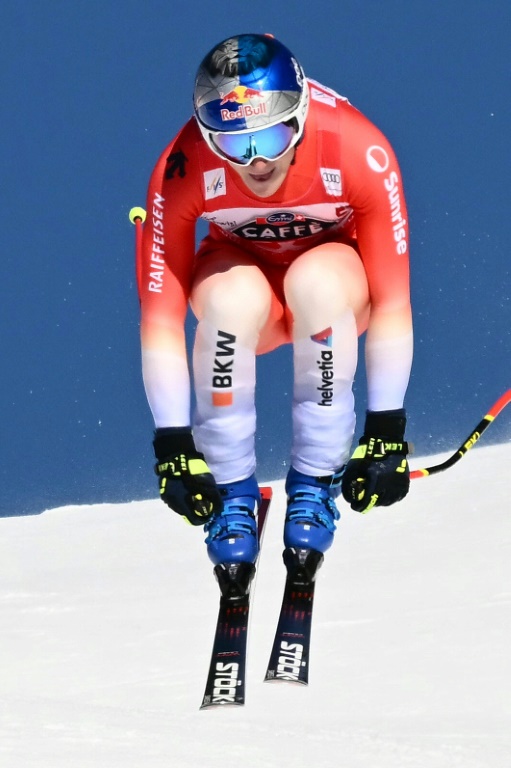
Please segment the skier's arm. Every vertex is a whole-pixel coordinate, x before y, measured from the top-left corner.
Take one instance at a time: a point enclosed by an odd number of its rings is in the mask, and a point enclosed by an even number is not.
[[[360,114],[353,110],[352,123],[354,151],[349,161],[347,179],[350,186],[350,202],[355,210],[357,239],[368,280],[371,308],[365,347],[368,388],[368,408],[372,411],[383,411],[402,408],[410,374],[413,352],[412,316],[410,302],[409,269],[409,235],[407,210],[400,170],[392,148],[380,131]]]
[[[347,175],[351,193],[350,197],[355,213],[358,245],[367,276],[371,306],[366,342],[366,366],[368,390],[368,405],[363,436],[347,466],[342,481],[342,493],[355,511],[366,512],[375,506],[389,505],[404,498],[409,488],[408,445],[405,441],[406,415],[403,404],[410,373],[413,351],[413,340],[409,282],[409,242],[408,219],[400,171],[393,150],[383,135],[364,117],[354,111],[351,124],[356,130],[351,134],[352,164]]]
[[[158,477],[161,498],[168,506],[194,525],[203,525],[222,504],[216,484],[203,455],[196,450],[190,424],[190,380],[185,339],[185,323],[191,287],[195,250],[195,223],[201,208],[201,186],[197,178],[197,163],[187,164],[194,153],[193,136],[187,140],[187,126],[162,154],[150,179],[147,201],[147,217],[144,229],[142,247],[137,266],[137,276],[141,310],[141,342],[143,378],[147,397],[156,427],[153,443],[156,460],[155,471]]]
[[[141,342],[143,378],[148,401],[157,427],[181,427],[190,425],[190,383],[185,340],[185,322],[190,291],[195,247],[195,223],[197,216],[196,186],[185,164],[183,177],[176,173],[165,179],[168,155],[173,153],[178,137],[162,154],[150,179],[147,201],[147,218],[144,229],[141,257],[137,266],[137,273],[141,310]]]

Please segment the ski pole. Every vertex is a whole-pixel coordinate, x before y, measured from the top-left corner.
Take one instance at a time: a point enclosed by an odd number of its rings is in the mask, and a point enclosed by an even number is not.
[[[129,220],[135,227],[135,257],[137,282],[140,287],[141,257],[142,247],[143,225],[146,219],[146,212],[142,207],[136,206],[129,211]]]
[[[482,434],[490,425],[498,415],[511,401],[511,388],[499,398],[469,436],[462,444],[455,453],[443,462],[424,469],[419,469],[411,471],[410,475],[411,479],[415,479],[428,476],[447,469],[460,460],[475,444],[478,441]]]

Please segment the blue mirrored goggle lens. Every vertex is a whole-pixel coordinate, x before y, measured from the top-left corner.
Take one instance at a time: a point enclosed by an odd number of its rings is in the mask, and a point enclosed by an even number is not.
[[[281,123],[250,133],[238,134],[216,134],[211,136],[212,142],[222,155],[238,164],[248,164],[255,156],[262,156],[268,159],[275,159],[284,153],[291,145],[295,132],[293,127],[288,124]]]

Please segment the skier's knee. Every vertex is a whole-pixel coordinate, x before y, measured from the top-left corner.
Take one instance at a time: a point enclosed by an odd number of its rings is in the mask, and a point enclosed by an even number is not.
[[[258,271],[241,269],[230,269],[228,274],[216,275],[214,280],[210,280],[208,286],[201,292],[202,316],[217,327],[232,326],[233,322],[237,323],[242,320],[253,324],[259,327],[264,323],[269,314],[271,303],[271,291],[264,277]]]

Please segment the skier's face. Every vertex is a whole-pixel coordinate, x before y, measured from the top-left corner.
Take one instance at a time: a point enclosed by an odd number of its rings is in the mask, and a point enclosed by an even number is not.
[[[247,166],[241,166],[233,163],[229,163],[252,193],[262,198],[268,197],[274,194],[279,188],[283,182],[286,176],[293,159],[295,151],[295,147],[291,147],[283,156],[276,160],[271,161],[263,158],[257,157]]]

